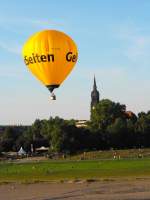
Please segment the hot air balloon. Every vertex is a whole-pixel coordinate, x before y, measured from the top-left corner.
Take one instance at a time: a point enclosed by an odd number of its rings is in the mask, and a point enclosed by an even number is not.
[[[35,77],[39,80],[48,88],[51,93],[51,99],[55,101],[56,97],[53,92],[54,89],[59,87],[69,74],[77,61],[78,55],[76,44],[74,42],[69,36],[62,32],[54,30],[43,30],[45,31],[38,32],[31,36],[24,45],[23,48],[22,52],[25,64]]]

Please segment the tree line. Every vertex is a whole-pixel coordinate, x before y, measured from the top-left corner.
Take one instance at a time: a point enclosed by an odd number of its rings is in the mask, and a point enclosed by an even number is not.
[[[102,99],[91,111],[91,119],[87,122],[86,127],[76,127],[76,121],[72,119],[73,120],[65,120],[58,117],[41,120],[37,119],[35,121],[31,126],[12,126],[4,128],[0,135],[0,152],[5,151],[18,151],[21,146],[28,152],[32,151],[31,150],[31,144],[35,150],[35,148],[43,146],[48,146],[50,152],[55,152],[74,153],[84,151],[98,150],[111,149],[111,148],[116,149],[137,148],[146,147],[150,147],[150,111],[146,112],[140,112],[137,116],[132,112],[126,112],[126,106],[122,104],[114,102],[108,99]]]

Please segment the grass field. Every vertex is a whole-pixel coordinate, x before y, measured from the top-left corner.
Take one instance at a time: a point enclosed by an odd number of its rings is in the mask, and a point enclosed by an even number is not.
[[[145,158],[150,158],[150,148],[144,148],[142,149],[132,149],[116,150],[111,150],[99,151],[95,151],[80,153],[76,155],[70,157],[72,158],[69,159],[76,160],[80,160],[78,159],[82,158],[90,160],[105,159],[112,159],[114,155],[115,152],[117,156],[119,156],[124,159],[129,159],[127,158],[133,159],[138,158],[139,154],[143,155],[141,156]]]
[[[144,159],[124,160],[120,160],[88,161],[48,161],[44,162],[24,163],[0,163],[0,183],[9,182],[23,182],[30,183],[38,181],[50,181],[57,180],[61,181],[66,180],[86,180],[91,179],[102,180],[106,180],[118,178],[150,178],[150,159]]]

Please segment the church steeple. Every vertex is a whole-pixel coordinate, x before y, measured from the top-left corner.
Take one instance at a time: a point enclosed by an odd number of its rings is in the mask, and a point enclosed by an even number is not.
[[[95,75],[94,78],[93,91],[91,93],[91,109],[94,109],[96,105],[99,101],[99,93],[97,89]]]
[[[94,77],[94,81],[93,90],[97,90],[96,82],[95,78],[95,74]]]

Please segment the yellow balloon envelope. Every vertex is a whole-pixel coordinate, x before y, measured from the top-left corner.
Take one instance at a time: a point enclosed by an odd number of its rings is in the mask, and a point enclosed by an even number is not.
[[[38,32],[36,33],[28,39],[23,48],[22,54],[23,52],[24,61],[28,68],[51,92],[56,88],[58,88],[73,68],[76,62],[78,57],[77,48],[74,42],[69,36],[62,32],[54,30],[43,30],[45,31]]]

